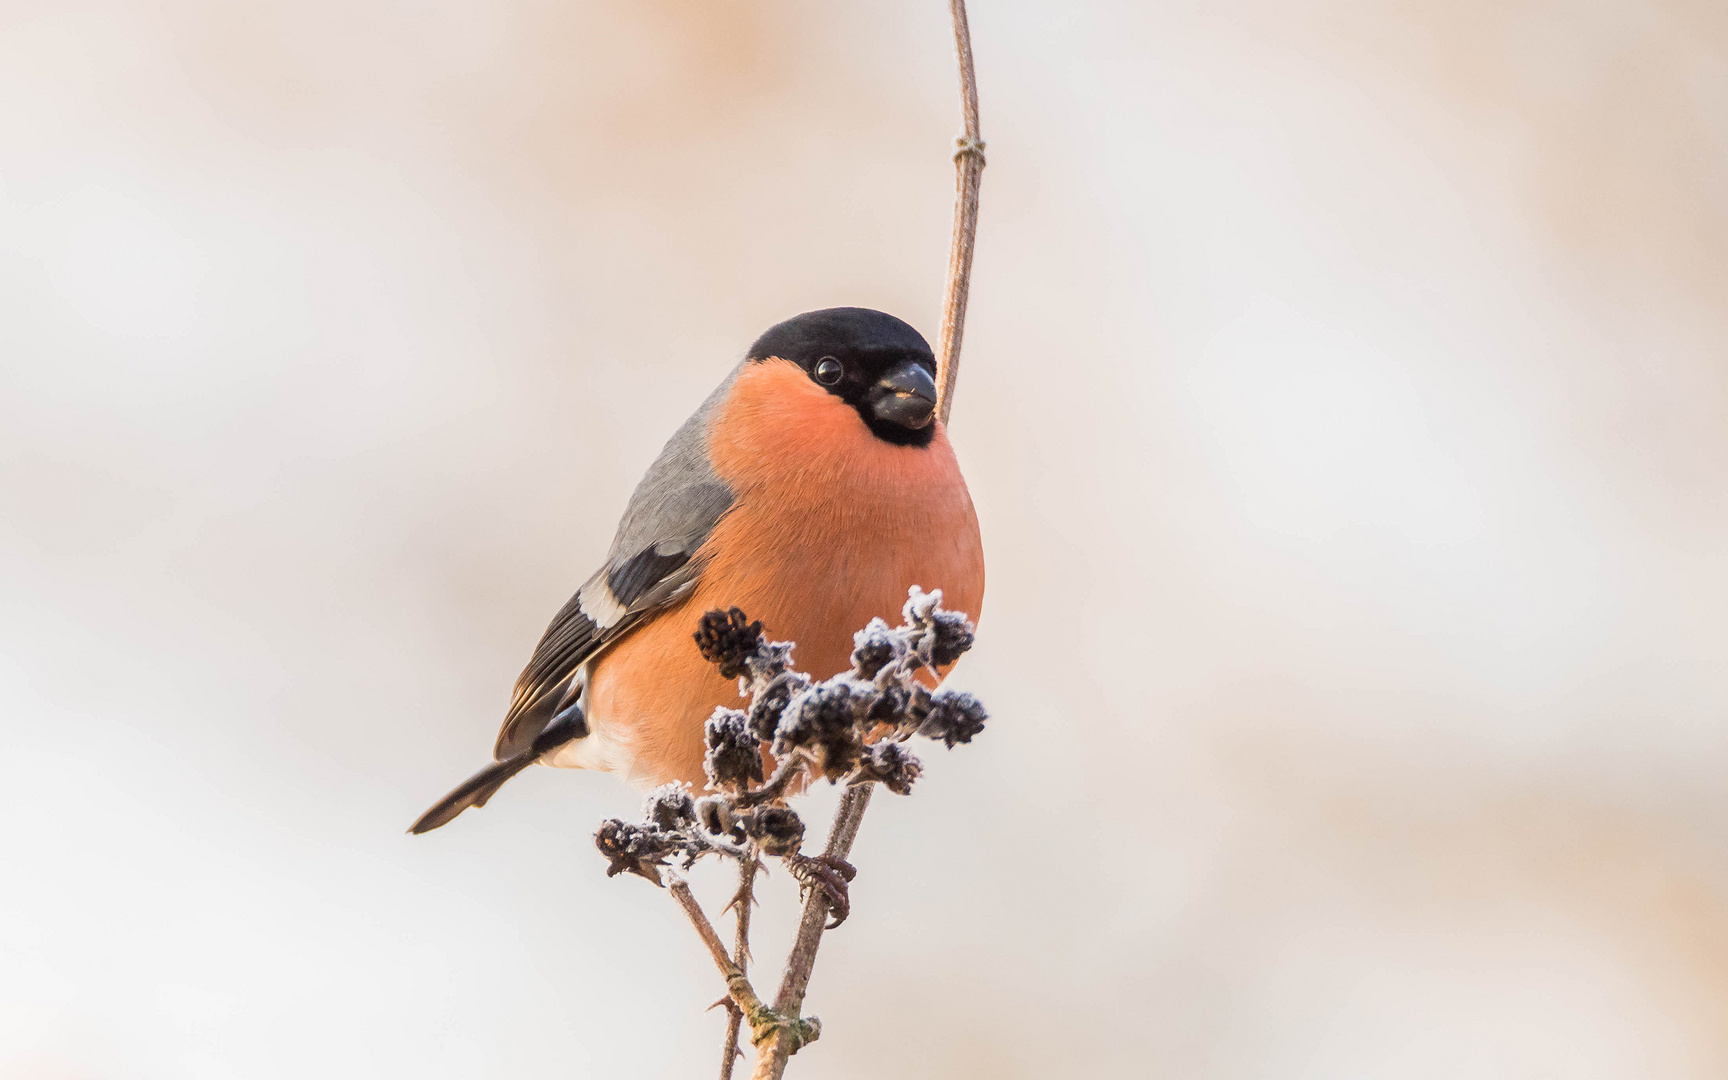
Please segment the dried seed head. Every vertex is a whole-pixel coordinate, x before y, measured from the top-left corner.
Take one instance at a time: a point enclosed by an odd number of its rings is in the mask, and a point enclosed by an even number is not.
[[[866,718],[869,723],[897,725],[902,721],[910,696],[909,690],[905,686],[892,684],[883,688],[877,699],[868,712]]]
[[[726,611],[712,610],[702,616],[694,637],[703,658],[717,665],[722,676],[736,679],[746,674],[746,662],[763,644],[761,621],[749,622],[744,612],[735,606]]]
[[[966,692],[943,688],[932,695],[927,713],[916,733],[943,742],[950,748],[959,743],[967,743],[983,730],[987,716],[985,708],[977,698]]]
[[[913,782],[922,774],[922,764],[914,754],[899,743],[884,741],[865,747],[856,778],[861,781],[879,781],[891,791],[901,795],[909,794]]]
[[[931,694],[927,687],[915,680],[907,679],[885,686],[867,714],[868,722],[894,725],[902,735],[910,735],[916,732],[928,712]]]
[[[783,672],[774,676],[755,694],[748,711],[749,726],[752,733],[760,741],[773,741],[786,706],[794,695],[808,688],[811,684],[809,677],[797,672]]]
[[[973,624],[964,614],[939,609],[932,612],[932,658],[937,665],[945,667],[954,663],[974,645],[975,629]]]
[[[663,865],[668,857],[678,852],[683,846],[677,837],[662,833],[648,826],[615,819],[603,821],[595,836],[596,847],[609,859],[608,878],[623,872],[635,873],[657,884],[662,884],[658,868]]]
[[[740,710],[717,707],[704,727],[706,750],[704,766],[710,788],[741,788],[764,778],[759,741],[752,732],[746,714]]]
[[[734,833],[734,823],[729,800],[723,796],[706,796],[696,801],[695,810],[696,820],[706,832],[716,835],[730,835]]]
[[[773,746],[774,753],[782,758],[798,751],[808,756],[816,774],[834,780],[851,771],[863,746],[859,722],[879,695],[872,685],[838,676],[798,693],[786,707]]]
[[[872,679],[885,667],[895,659],[903,647],[894,631],[881,618],[872,618],[866,627],[854,634],[855,648],[850,657],[854,674],[861,679]]]
[[[688,785],[682,782],[672,782],[655,789],[646,795],[643,811],[643,818],[658,830],[675,831],[695,823],[695,801],[689,790]]]
[[[881,722],[895,724],[899,738],[905,738],[917,733],[928,715],[932,699],[931,691],[923,684],[915,680],[908,680],[896,688],[890,716],[885,707],[879,705],[877,710],[885,713]]]
[[[806,827],[797,813],[788,807],[771,805],[758,808],[751,816],[745,826],[746,832],[759,846],[765,854],[779,856],[794,854],[800,849]]]

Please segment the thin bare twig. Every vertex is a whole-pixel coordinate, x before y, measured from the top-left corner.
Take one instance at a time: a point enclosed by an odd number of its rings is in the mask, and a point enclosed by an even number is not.
[[[813,1018],[803,1019],[785,1016],[763,1003],[743,970],[733,961],[711,923],[683,879],[674,877],[667,889],[678,902],[708,949],[727,986],[729,995],[742,1012],[744,1021],[751,1025],[753,1044],[762,1045],[770,1039],[784,1043],[793,1049],[813,1041],[820,1035],[820,1024]]]
[[[980,132],[977,88],[965,0],[949,0],[959,67],[963,128],[963,133],[956,141],[956,201],[939,345],[937,376],[940,420],[947,424],[951,411],[968,300],[979,208],[981,176],[985,163],[985,145]]]
[[[813,889],[805,905],[800,924],[774,1008],[775,1013],[782,1016],[796,1016],[801,1008],[821,938],[827,926],[831,905],[829,895],[820,888]],[[843,859],[849,854],[858,832],[874,786],[867,783],[848,788],[842,797],[825,851],[828,856]],[[790,1055],[801,1046],[791,1031],[781,1030],[773,1033],[762,1043],[751,1080],[781,1080]]]
[[[754,852],[740,862],[740,884],[732,902],[735,913],[735,937],[733,959],[739,970],[747,974],[750,959],[749,938],[751,914],[754,903],[753,890],[760,859]],[[742,1053],[737,1044],[743,1017],[742,1010],[732,1001],[726,1031],[719,1080],[732,1080],[734,1065]]]
[[[761,1006],[761,1002],[742,971],[732,960],[710,921],[689,889],[688,883],[676,877],[668,886],[668,890],[678,902],[708,949],[734,998],[742,1008],[748,1009],[751,1004]]]

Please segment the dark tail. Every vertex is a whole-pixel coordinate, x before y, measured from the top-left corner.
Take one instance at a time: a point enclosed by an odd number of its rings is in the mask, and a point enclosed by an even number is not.
[[[579,705],[572,703],[565,707],[522,753],[490,764],[466,780],[427,811],[414,823],[408,832],[418,835],[445,825],[467,808],[483,806],[503,784],[553,749],[588,733],[585,717]]]
[[[408,831],[412,834],[421,834],[446,824],[470,806],[482,806],[508,780],[536,761],[539,756],[531,751],[506,760],[493,762],[469,778],[439,801],[419,818]]]

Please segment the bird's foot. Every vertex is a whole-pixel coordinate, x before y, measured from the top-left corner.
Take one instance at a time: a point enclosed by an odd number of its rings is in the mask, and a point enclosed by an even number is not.
[[[812,857],[799,854],[786,857],[785,861],[789,870],[805,891],[814,888],[822,890],[829,900],[832,917],[826,929],[833,929],[843,923],[850,913],[849,884],[856,876],[856,868],[841,857],[825,854]]]

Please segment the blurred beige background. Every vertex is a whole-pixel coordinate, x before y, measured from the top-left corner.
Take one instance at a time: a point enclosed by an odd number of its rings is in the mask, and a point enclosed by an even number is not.
[[[1703,0],[983,4],[973,11],[990,167],[954,435],[983,519],[992,577],[979,648],[956,675],[997,717],[974,747],[939,754],[914,799],[879,798],[859,849],[858,915],[826,943],[809,1004],[827,1026],[793,1071],[817,1078],[1691,1078],[1728,1073],[1728,7]],[[637,801],[608,778],[534,769],[485,810],[425,839],[402,835],[414,815],[485,758],[511,682],[548,617],[601,557],[629,488],[673,428],[767,324],[818,305],[879,305],[935,334],[949,224],[956,103],[944,4],[711,1],[6,2],[0,21],[0,1076],[33,1080],[711,1076],[718,1051],[717,985],[693,935],[645,882],[604,880],[590,831]]]

